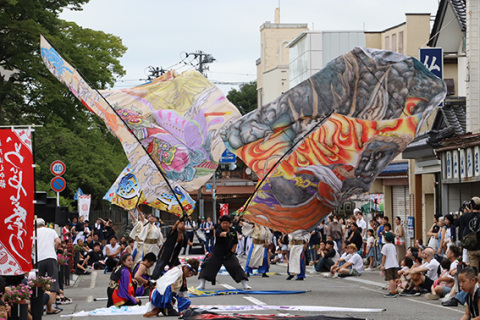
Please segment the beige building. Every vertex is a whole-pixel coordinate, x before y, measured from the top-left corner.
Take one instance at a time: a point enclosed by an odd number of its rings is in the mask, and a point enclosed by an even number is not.
[[[286,45],[299,34],[303,31],[308,30],[307,24],[284,23],[280,23],[280,15],[278,7],[275,11],[275,23],[266,22],[260,26],[261,44],[261,57],[256,61],[257,69],[257,96],[258,94],[257,105],[259,106],[267,104],[289,89],[289,51]]]
[[[427,45],[430,34],[430,13],[405,13],[406,18],[405,22],[389,28],[382,31],[374,32],[369,31],[365,32],[365,42],[367,47],[395,51],[402,54],[418,58],[419,56],[419,49]]]

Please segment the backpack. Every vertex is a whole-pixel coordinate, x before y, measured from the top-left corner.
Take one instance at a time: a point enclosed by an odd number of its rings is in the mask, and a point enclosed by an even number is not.
[[[469,250],[475,250],[477,247],[477,234],[475,231],[471,231],[462,238],[461,244],[464,249]]]
[[[468,230],[469,232],[462,237],[461,243],[463,248],[469,250],[475,250],[477,249],[478,241],[477,237],[478,221],[479,218],[478,215],[476,215],[470,220]],[[476,230],[471,230],[474,229]]]

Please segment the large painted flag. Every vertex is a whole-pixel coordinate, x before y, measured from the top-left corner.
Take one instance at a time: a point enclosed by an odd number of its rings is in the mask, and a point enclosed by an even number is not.
[[[19,275],[28,272],[32,269],[32,261],[31,257],[34,226],[34,182],[33,161],[31,137],[31,128],[19,129],[0,129],[0,197],[1,201],[0,218],[0,275]]]
[[[131,210],[140,204],[145,204],[158,209],[172,213],[176,215],[181,216],[183,213],[182,206],[187,214],[191,214],[195,207],[195,202],[185,190],[179,186],[173,185],[174,192],[176,193],[176,197],[171,194],[171,192],[159,194],[156,200],[152,202],[147,202],[138,181],[129,164],[121,173],[106,194],[103,199],[111,202],[111,203],[127,210]],[[182,205],[180,207],[177,197]]]
[[[191,71],[180,74],[171,71],[149,83],[133,88],[98,92],[88,85],[87,81],[47,42],[45,38],[41,37],[41,52],[43,60],[48,69],[91,111],[101,118],[110,130],[120,141],[122,145],[147,201],[152,203],[163,193],[173,193],[168,186],[166,180],[172,185],[176,184],[188,191],[195,191],[205,184],[216,170],[221,155],[225,147],[218,131],[240,116],[238,110],[226,99],[221,91],[198,72]]]
[[[325,68],[283,94],[275,100],[244,116],[228,127],[224,128],[222,133],[226,146],[239,157],[261,178],[254,194],[244,206],[243,218],[279,231],[290,233],[296,230],[307,230],[314,227],[325,215],[331,213],[352,195],[368,192],[375,179],[396,156],[400,154],[413,139],[434,109],[439,105],[446,95],[445,83],[414,58],[383,50],[357,48],[331,61]]]

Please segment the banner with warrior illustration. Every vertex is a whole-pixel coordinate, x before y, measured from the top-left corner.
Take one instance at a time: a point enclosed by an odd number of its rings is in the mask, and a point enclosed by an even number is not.
[[[30,128],[24,129],[0,129],[0,199],[2,199],[2,207],[0,213],[0,275],[19,275],[28,272],[32,269],[31,249],[32,245],[34,209],[34,183],[33,160]]]
[[[222,137],[227,147],[245,162],[260,179],[255,192],[245,205],[242,214],[244,218],[276,230],[289,233],[298,230],[307,230],[314,227],[325,215],[333,211],[352,195],[368,192],[375,179],[396,156],[400,154],[419,132],[428,117],[445,97],[446,87],[443,81],[434,75],[418,60],[394,52],[365,48],[357,48],[331,61],[324,69],[292,88],[270,103],[255,110],[222,129]]]

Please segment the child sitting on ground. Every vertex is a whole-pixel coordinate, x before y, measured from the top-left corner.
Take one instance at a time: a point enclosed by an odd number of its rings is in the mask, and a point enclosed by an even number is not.
[[[401,262],[401,269],[398,271],[399,279],[397,279],[397,292],[402,292],[406,287],[411,277],[407,274],[404,273],[412,268],[413,264],[413,260],[409,257],[404,257],[404,258]]]

